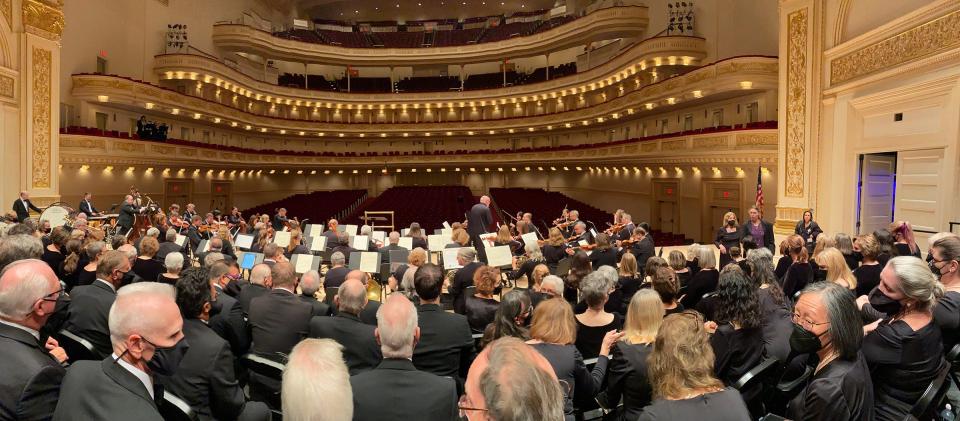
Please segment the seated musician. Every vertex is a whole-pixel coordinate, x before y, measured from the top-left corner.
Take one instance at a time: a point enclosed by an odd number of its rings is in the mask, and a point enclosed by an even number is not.
[[[580,241],[586,241],[587,244],[591,244],[595,241],[592,235],[586,228],[586,224],[578,220],[573,226],[573,234],[569,238],[569,243],[573,243],[575,245],[579,245]],[[576,211],[571,211],[572,213]]]
[[[522,215],[521,221],[527,225],[531,231],[536,233],[538,237],[543,238],[542,234],[532,220],[533,216],[532,213],[527,212]],[[518,226],[519,228],[519,223]]]
[[[632,221],[632,216],[628,213],[624,212],[621,216],[620,224],[622,227],[618,232],[612,234],[612,239],[616,241],[620,241],[628,239],[633,235],[633,232],[636,227]]]
[[[635,257],[639,267],[644,267],[648,259],[655,255],[655,249],[652,241],[649,241],[647,230],[641,226],[636,226],[630,239],[621,242],[622,246],[620,255],[630,251]]]
[[[502,224],[493,242],[493,246],[509,246],[512,254],[515,255],[523,255],[522,245],[520,242],[515,240],[511,234],[509,226]]]
[[[564,235],[568,237],[575,235],[577,235],[576,226],[578,223],[582,223],[579,219],[579,212],[576,210],[570,210],[567,217],[567,221],[561,224],[561,229],[565,229]]]
[[[203,219],[198,215],[194,215],[191,220],[191,224],[188,229],[186,236],[188,237],[190,243],[190,247],[196,254],[200,242],[202,241],[204,234],[201,234],[200,229],[201,225],[203,225]]]
[[[79,213],[88,216],[99,216],[101,213],[93,206],[92,201],[92,194],[88,192],[83,194],[83,199],[79,205]]]
[[[327,243],[332,245],[337,244],[338,240],[337,235],[338,225],[338,221],[335,219],[330,219],[327,224],[328,230],[323,233],[324,236],[327,237]]]
[[[234,226],[239,225],[243,218],[238,208],[234,206],[231,210],[230,214],[226,216],[226,221],[231,228]]]
[[[194,216],[198,214],[193,203],[188,203],[183,213],[182,214],[183,219],[187,221],[192,221],[193,217]]]
[[[282,231],[286,226],[286,222],[288,221],[287,214],[287,210],[284,208],[279,208],[276,215],[273,217],[272,226],[275,231]]]

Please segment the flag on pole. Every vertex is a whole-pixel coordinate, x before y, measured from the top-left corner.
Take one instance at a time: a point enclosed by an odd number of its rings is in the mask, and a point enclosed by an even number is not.
[[[762,218],[764,211],[764,197],[762,185],[762,167],[758,165],[758,174],[756,192],[756,197],[755,204],[760,213]]]

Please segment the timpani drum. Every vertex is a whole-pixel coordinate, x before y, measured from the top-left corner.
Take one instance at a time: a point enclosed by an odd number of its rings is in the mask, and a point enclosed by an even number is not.
[[[51,228],[65,225],[71,220],[71,216],[74,212],[73,209],[62,205],[51,205],[42,212],[40,216],[40,221],[49,221]]]

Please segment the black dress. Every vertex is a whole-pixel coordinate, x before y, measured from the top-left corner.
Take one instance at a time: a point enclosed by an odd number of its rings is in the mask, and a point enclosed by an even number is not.
[[[726,253],[721,253],[719,259],[720,264],[719,267],[722,268],[733,261],[729,254],[729,250],[733,247],[740,247],[741,237],[741,231],[738,229],[731,232],[727,232],[726,227],[722,227],[716,232],[714,244],[717,246],[723,245],[727,251]]]
[[[857,283],[856,292],[856,296],[866,295],[878,285],[880,281],[880,274],[883,268],[880,264],[865,264],[867,265],[862,265],[853,271]]]
[[[597,394],[601,386],[609,362],[607,357],[599,357],[592,371],[586,368],[583,357],[573,344],[563,345],[543,343],[538,343],[532,345],[552,366],[558,379],[571,386],[569,393],[564,388],[564,405],[565,421],[574,421],[573,400],[575,396],[592,397]]]
[[[674,400],[658,399],[643,409],[644,410],[638,421],[701,421],[709,419],[711,421],[742,421],[751,419],[751,416],[739,392],[735,389],[729,387],[717,392],[705,394],[693,398]]]
[[[77,279],[77,286],[85,285],[89,285],[93,283],[96,279],[96,270],[91,271],[87,271],[84,267],[80,269]]]
[[[852,254],[844,254],[843,253],[844,259],[848,267],[851,271],[857,269],[860,263],[856,256],[855,255],[851,253]]]
[[[790,351],[789,341],[792,331],[793,326],[792,319],[792,314],[787,301],[783,305],[778,305],[774,300],[769,288],[761,288],[758,293],[760,308],[762,315],[762,323],[761,328],[763,336],[764,348],[764,355],[768,357],[774,357],[781,361],[785,361]]]
[[[704,294],[715,291],[717,287],[719,279],[719,271],[712,269],[705,269],[699,271],[693,276],[684,292],[684,297],[680,300],[685,308],[695,308]]]
[[[144,280],[149,281],[156,280],[160,274],[165,273],[165,268],[163,264],[152,259],[144,259],[136,258],[131,269],[134,273]]]
[[[870,368],[875,397],[874,420],[901,420],[906,416],[944,364],[942,338],[939,328],[934,321],[915,331],[903,320],[892,321],[888,319],[882,321],[874,331],[864,337],[862,351]]]
[[[933,315],[934,323],[940,327],[943,340],[943,344],[944,350],[948,352],[958,343],[960,343],[960,292],[952,291],[947,291],[942,298],[939,299],[937,304],[933,309]]]
[[[567,256],[565,249],[561,244],[561,246],[545,245],[542,249],[542,253],[547,264],[549,268],[553,271],[557,266],[558,262]]]
[[[652,344],[630,344],[624,341],[619,341],[611,348],[611,356],[607,374],[606,389],[597,396],[597,401],[605,408],[617,408],[615,419],[623,421],[636,420],[643,411],[644,407],[650,404],[652,396],[652,387],[647,376],[647,358],[652,350]],[[618,408],[622,396],[623,405]]]
[[[783,255],[777,262],[775,270],[775,274],[778,280],[782,282],[786,274],[793,262],[792,256],[788,255]]]
[[[606,333],[611,330],[618,330],[622,329],[623,323],[623,318],[617,313],[613,313],[613,318],[609,324],[601,326],[588,326],[581,323],[579,319],[575,318],[577,329],[575,345],[583,357],[587,359],[598,357],[603,339]]]
[[[615,290],[609,296],[608,302],[605,306],[605,310],[609,312],[616,312],[625,315],[630,301],[635,294],[641,287],[642,279],[633,277],[621,276],[618,280]]]
[[[478,298],[472,295],[465,298],[464,304],[469,325],[474,333],[482,333],[488,324],[494,320],[496,311],[499,306],[499,302],[493,299]]]
[[[44,247],[42,257],[41,255],[41,260],[48,264],[53,271],[59,279],[63,279],[62,267],[65,260],[65,256],[61,252],[50,251],[48,248]]]
[[[763,335],[760,328],[747,328],[735,329],[731,323],[725,323],[720,325],[710,339],[715,355],[715,376],[730,387],[744,374],[761,362],[763,351]],[[745,400],[749,400],[754,395],[759,394],[760,389],[748,391],[742,391]]]
[[[858,354],[854,361],[835,359],[822,368],[809,379],[804,390],[789,403],[786,418],[797,421],[817,421],[821,420],[852,421],[873,420],[874,398],[869,369],[862,354]]]
[[[806,285],[812,281],[813,276],[810,264],[805,262],[804,263],[796,262],[790,266],[783,281],[783,289],[784,293],[787,297],[792,299],[797,291],[801,291]]]
[[[684,272],[675,272],[675,273],[680,289],[686,288],[693,276],[693,272],[689,270]]]
[[[592,252],[589,257],[592,263],[593,270],[597,270],[601,266],[609,266],[615,269],[617,269],[618,258],[617,251],[611,248],[604,250],[597,249]]]
[[[668,316],[672,314],[680,313],[684,311],[685,311],[685,307],[680,303],[677,303],[676,307],[675,307],[671,309],[666,309],[665,312],[664,317]]]
[[[921,258],[921,254],[918,246],[916,253],[912,252],[908,244],[902,243],[896,243],[895,246],[897,250],[899,256],[911,256]]]

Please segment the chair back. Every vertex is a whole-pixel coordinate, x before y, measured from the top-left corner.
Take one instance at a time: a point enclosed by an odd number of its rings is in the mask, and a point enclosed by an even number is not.
[[[164,390],[163,396],[163,400],[158,408],[161,415],[165,421],[199,421],[199,416],[184,400]]]
[[[69,357],[71,362],[83,360],[99,360],[105,358],[95,348],[92,343],[81,337],[65,329],[54,335],[60,345]]]
[[[757,419],[761,417],[766,413],[765,404],[765,398],[770,389],[768,386],[775,382],[775,378],[780,368],[779,361],[775,358],[767,358],[741,376],[733,385],[742,395],[753,418]]]
[[[920,420],[931,419],[936,419],[934,416],[938,409],[942,407],[951,383],[947,381],[951,366],[948,364],[943,364],[940,370],[928,386],[923,394],[910,411],[910,416]]]
[[[325,287],[324,290],[325,292],[324,303],[332,307],[335,307],[334,298],[338,293],[339,287]]]
[[[767,358],[741,376],[733,385],[733,387],[739,390],[747,389],[756,384],[769,378],[774,375],[778,367],[777,364],[778,360],[775,358]]]
[[[283,363],[255,354],[246,354],[241,357],[241,363],[250,371],[258,374],[278,381],[282,381],[283,371],[285,366]]]

